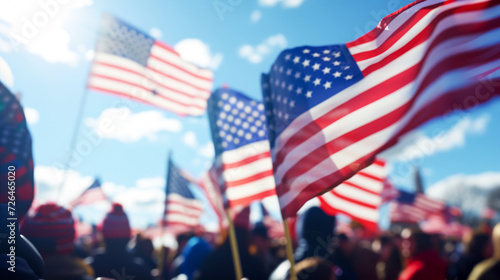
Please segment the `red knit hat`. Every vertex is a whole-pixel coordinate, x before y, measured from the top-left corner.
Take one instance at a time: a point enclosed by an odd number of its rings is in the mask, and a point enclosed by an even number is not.
[[[126,214],[123,209],[122,205],[117,203],[113,203],[111,211],[105,217],[100,228],[104,238],[111,239],[116,238],[114,239],[121,238],[131,238],[131,230],[128,218]]]
[[[74,250],[75,230],[74,220],[70,211],[53,203],[48,203],[39,206],[34,212],[34,213],[26,217],[21,224],[20,231],[24,235],[31,241],[42,255],[53,254],[69,254]]]

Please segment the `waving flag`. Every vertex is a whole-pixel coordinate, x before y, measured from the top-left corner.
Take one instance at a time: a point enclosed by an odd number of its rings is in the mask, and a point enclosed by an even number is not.
[[[106,195],[102,190],[100,180],[96,178],[92,184],[79,196],[72,201],[70,203],[70,208],[73,208],[79,205],[86,205],[93,204],[100,201],[109,201],[107,196]]]
[[[225,196],[230,207],[248,205],[252,202],[276,194],[269,143],[267,135],[266,120],[264,113],[264,105],[260,102],[251,99],[239,92],[228,89],[219,89],[213,93],[208,102],[208,109],[213,141],[215,146],[217,167],[221,169],[221,175],[225,189]]]
[[[283,217],[293,217],[306,201],[338,185],[374,161],[375,155],[396,143],[399,137],[429,120],[457,109],[465,109],[487,101],[500,93],[492,88],[500,79],[500,2],[483,0],[447,1],[439,0],[415,2],[384,18],[374,30],[348,44],[317,47],[306,46],[283,51],[272,67],[269,76],[263,77],[263,89],[264,99],[271,114],[270,138],[273,151],[274,174]]]
[[[382,193],[387,173],[385,166],[385,161],[381,160],[376,160],[373,164],[360,171],[352,177],[342,183],[337,187],[319,197],[320,202],[320,206],[327,214],[334,215],[341,213],[348,216],[353,220],[358,222],[369,230],[374,231],[378,228],[379,214],[379,208],[382,203]]]
[[[32,140],[26,123],[26,119],[21,105],[14,95],[0,82],[0,181],[0,204],[8,204],[18,212],[14,214],[20,219],[27,213],[33,200],[34,194],[34,171],[32,155]]]
[[[105,15],[102,20],[100,33],[88,82],[88,88],[95,90],[124,96],[182,115],[202,115],[206,109],[206,101],[211,94],[213,74],[209,69],[201,69],[183,60],[173,48],[155,39],[120,20],[109,15]]]
[[[224,204],[223,197],[221,191],[222,191],[219,184],[219,180],[218,172],[215,166],[212,166],[202,177],[199,184],[206,196],[208,200],[210,205],[213,209],[217,216],[219,220],[219,224],[221,228],[225,227],[225,219]]]
[[[446,205],[443,201],[432,199],[421,193],[411,193],[399,190],[399,195],[394,202],[390,203],[390,219],[391,223],[419,223],[426,220],[431,216],[446,220]]]
[[[181,170],[170,160],[169,163],[167,180],[166,193],[165,209],[163,223],[164,225],[185,228],[191,230],[199,225],[199,219],[203,211],[203,206],[202,202],[195,198],[189,187],[194,181],[185,173]]]

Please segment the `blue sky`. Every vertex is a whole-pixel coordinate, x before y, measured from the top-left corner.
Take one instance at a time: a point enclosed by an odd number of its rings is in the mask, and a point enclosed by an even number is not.
[[[226,84],[260,100],[260,73],[267,72],[281,50],[302,45],[322,45],[348,42],[372,29],[383,16],[411,2],[394,0],[375,1],[291,0],[150,1],[98,0],[58,1],[40,1],[56,3],[48,10],[33,0],[29,5],[4,0],[0,6],[0,56],[5,63],[0,62],[2,80],[15,92],[20,92],[30,123],[30,129],[34,139],[34,154],[38,192],[41,201],[54,200],[57,188],[60,184],[60,169],[68,149],[85,86],[101,16],[105,13],[113,15],[175,47],[187,59],[202,66],[214,69],[214,87]],[[198,176],[207,168],[213,157],[207,117],[182,117],[114,96],[89,91],[87,97],[77,147],[84,151],[79,160],[72,165],[61,199],[65,204],[92,182],[94,176],[99,176],[104,183],[103,188],[112,198],[123,203],[133,216],[133,224],[143,226],[156,220],[161,213],[162,196],[168,151],[173,150],[173,160],[181,167]],[[500,139],[500,100],[494,101],[469,112],[435,120],[408,136],[402,144],[387,152],[393,169],[391,176],[399,188],[412,189],[409,177],[410,164],[417,164],[422,168],[425,186],[431,186],[452,176],[463,175],[493,174],[489,181],[499,179],[493,175],[500,173],[498,144]],[[23,44],[12,44],[14,34],[21,34],[28,24],[43,19],[41,13],[47,17]],[[103,137],[96,136],[94,129],[103,117],[116,118],[116,129]],[[95,209],[77,210],[90,219],[107,206],[98,204]],[[442,132],[443,137],[435,139],[436,131]]]

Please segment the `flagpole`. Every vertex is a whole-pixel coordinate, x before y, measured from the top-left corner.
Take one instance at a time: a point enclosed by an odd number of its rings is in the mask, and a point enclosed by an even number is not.
[[[157,267],[160,276],[163,276],[164,265],[165,259],[165,247],[163,243],[164,235],[164,230],[166,225],[165,214],[167,210],[167,202],[166,204],[167,198],[168,188],[170,173],[170,168],[172,156],[172,152],[171,149],[168,153],[167,170],[167,174],[165,190],[165,195],[164,210],[162,216],[161,226],[160,231],[161,242],[160,255],[159,261]]]
[[[229,229],[229,234],[230,242],[232,253],[236,280],[241,280],[243,276],[241,266],[239,253],[237,245],[237,241],[235,232],[234,223],[231,217],[229,208],[226,208],[225,211],[228,219]]]
[[[74,152],[79,133],[80,128],[87,99],[88,93],[89,91],[87,87],[86,87],[82,96],[80,104],[78,111],[74,129],[71,140],[67,156],[64,165],[63,176],[60,184],[58,188],[57,196],[55,201],[58,203],[61,197],[62,191],[63,191],[63,187],[67,179],[67,175],[72,154]]]
[[[293,254],[293,250],[291,237],[290,233],[287,219],[285,218],[283,221],[284,228],[286,240],[286,249],[287,257],[290,263],[290,268],[289,272],[290,276],[290,280],[297,280],[297,276],[295,270],[295,263]]]

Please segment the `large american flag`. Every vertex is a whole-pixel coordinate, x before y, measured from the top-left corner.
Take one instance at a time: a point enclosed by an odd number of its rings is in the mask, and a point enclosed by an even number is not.
[[[430,0],[415,2],[384,18],[374,30],[347,44],[316,47],[306,46],[283,51],[272,67],[269,76],[263,76],[263,93],[270,115],[274,171],[283,217],[295,216],[298,210],[306,201],[338,185],[374,161],[375,155],[396,143],[399,137],[429,120],[457,109],[465,109],[487,101],[500,92],[489,89],[500,80],[500,1],[474,0],[454,1]]]
[[[203,203],[195,197],[190,189],[190,185],[195,185],[193,180],[190,176],[180,169],[170,160],[168,170],[166,190],[165,210],[164,213],[163,224],[167,226],[179,228],[180,227],[189,230],[196,228],[199,224],[199,219],[203,212]]]
[[[400,190],[399,191],[399,196],[390,205],[390,219],[391,223],[419,223],[428,219],[432,216],[435,217],[440,217],[442,220],[447,218],[446,212],[447,208],[445,203],[442,201],[430,198],[421,193],[412,193]]]
[[[352,177],[345,181],[335,188],[319,197],[320,203],[320,207],[327,213],[334,215],[340,213],[349,216],[353,221],[357,221],[370,231],[376,231],[378,227],[379,215],[379,208],[382,203],[382,197],[381,195],[387,174],[386,165],[384,160],[378,159],[371,165],[360,171]]]
[[[76,198],[70,202],[69,207],[73,208],[79,205],[86,205],[93,204],[100,201],[109,201],[108,197],[106,195],[102,190],[100,180],[96,178],[93,183]]]
[[[11,201],[15,203],[16,216],[20,219],[25,216],[29,209],[34,197],[34,167],[32,155],[32,139],[28,129],[23,109],[20,103],[14,95],[0,82],[0,183],[0,204],[7,204]],[[7,188],[13,184],[9,182],[15,182],[15,188]]]
[[[216,153],[216,165],[220,170],[225,190],[224,194],[229,207],[245,206],[256,200],[262,199],[276,194],[269,143],[267,135],[266,120],[263,104],[246,96],[239,92],[229,89],[219,89],[214,92],[208,102],[208,109],[213,141]]]
[[[95,90],[124,96],[182,115],[202,115],[206,109],[206,101],[211,94],[213,74],[209,69],[201,69],[182,59],[173,48],[155,39],[122,21],[110,15],[105,15],[102,20],[100,32],[88,83],[88,88]]]

